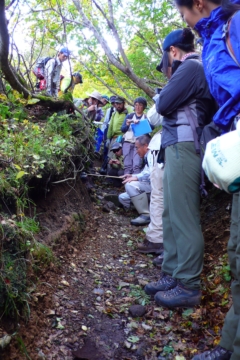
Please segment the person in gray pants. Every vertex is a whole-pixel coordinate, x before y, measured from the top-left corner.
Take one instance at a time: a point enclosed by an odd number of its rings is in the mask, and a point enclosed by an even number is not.
[[[151,139],[149,135],[142,135],[136,139],[135,145],[137,152],[140,157],[145,159],[146,163],[142,172],[133,176],[129,175],[125,175],[124,179],[123,184],[125,184],[125,192],[119,195],[119,202],[126,208],[130,208],[131,201],[138,212],[139,216],[135,219],[131,220],[131,224],[137,226],[150,224],[149,201],[149,196],[151,192],[150,175],[150,171],[152,166],[150,153],[148,146]]]

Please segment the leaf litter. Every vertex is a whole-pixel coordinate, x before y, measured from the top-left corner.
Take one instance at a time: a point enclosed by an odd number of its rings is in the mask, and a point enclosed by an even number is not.
[[[101,207],[95,203],[92,211],[86,219],[86,230],[79,236],[78,241],[70,244],[69,251],[65,251],[66,241],[64,236],[59,241],[60,245],[56,252],[59,262],[43,275],[44,280],[37,292],[45,296],[34,295],[38,301],[33,304],[31,318],[28,325],[21,324],[21,329],[29,356],[37,360],[39,351],[49,360],[73,360],[73,353],[83,353],[89,344],[94,344],[96,350],[94,356],[99,353],[99,359],[114,360],[157,360],[164,359],[189,360],[199,351],[205,351],[218,343],[225,314],[231,304],[229,274],[225,252],[228,236],[224,236],[224,231],[229,228],[229,212],[226,212],[226,205],[230,199],[218,195],[209,203],[202,203],[203,219],[203,230],[206,243],[205,262],[202,277],[202,304],[194,309],[179,309],[173,310],[157,307],[153,300],[142,291],[146,283],[157,279],[159,270],[152,265],[152,257],[140,254],[135,251],[137,244],[143,240],[145,236],[143,229],[136,229],[129,224],[131,218],[135,216],[135,213],[126,213],[119,209],[107,214],[101,212]],[[6,353],[6,360],[24,359],[13,339],[10,345],[11,357]],[[139,305],[145,308],[144,315],[133,319],[128,312],[131,305]],[[94,195],[101,194],[103,185],[100,181],[96,188]],[[36,322],[39,325],[34,333]],[[218,209],[213,212],[212,207]],[[51,288],[45,284],[51,284]]]

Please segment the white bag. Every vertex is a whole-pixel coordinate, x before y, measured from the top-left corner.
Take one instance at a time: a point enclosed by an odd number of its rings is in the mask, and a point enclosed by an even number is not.
[[[213,184],[229,193],[234,193],[240,191],[240,121],[238,121],[236,130],[223,135],[212,140],[208,142],[205,153],[202,166],[206,174],[209,179]]]
[[[155,104],[148,110],[147,115],[147,117],[149,121],[152,126],[156,127],[162,124],[163,117],[156,111],[156,107]]]

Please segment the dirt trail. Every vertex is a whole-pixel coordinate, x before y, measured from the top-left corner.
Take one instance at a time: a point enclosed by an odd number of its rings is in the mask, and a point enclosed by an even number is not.
[[[75,189],[70,196],[66,196],[67,188],[61,188],[51,199],[39,201],[39,208],[45,207],[46,212],[40,215],[43,228],[42,234],[48,242],[55,242],[54,251],[57,261],[39,275],[39,282],[36,290],[32,292],[30,304],[31,314],[28,324],[21,321],[18,342],[15,337],[10,346],[10,351],[4,354],[2,359],[9,360],[37,359],[72,360],[76,354],[76,359],[103,360],[146,360],[169,359],[190,359],[198,349],[205,349],[218,342],[223,319],[230,303],[228,299],[229,285],[224,279],[227,273],[225,253],[229,230],[229,209],[230,197],[224,194],[215,194],[210,202],[203,203],[202,207],[203,211],[204,233],[207,242],[203,277],[203,297],[201,306],[194,309],[172,311],[156,307],[154,303],[142,291],[143,286],[148,282],[156,279],[159,270],[152,265],[152,256],[140,255],[135,250],[136,244],[144,239],[143,229],[129,225],[129,221],[135,214],[114,208],[108,214],[102,211],[103,194],[109,190],[100,181],[90,193],[94,203],[90,203],[83,187]],[[141,317],[134,318],[129,315],[129,307],[133,304],[144,304],[146,313]],[[79,217],[79,200],[86,198],[81,204],[81,214],[85,216]],[[66,226],[66,230],[58,230],[62,221]],[[74,217],[69,216],[74,211]],[[83,225],[87,226],[83,232]]]

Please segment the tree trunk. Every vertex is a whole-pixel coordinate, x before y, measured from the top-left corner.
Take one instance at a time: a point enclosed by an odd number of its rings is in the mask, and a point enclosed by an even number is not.
[[[9,49],[9,37],[5,15],[5,0],[0,0],[0,68],[6,80],[11,86],[12,88],[16,90],[20,93],[27,99],[30,94],[29,90],[25,88],[17,78],[14,70],[9,63],[8,59]]]
[[[0,78],[0,93],[5,93],[5,91],[3,90],[5,90],[3,82],[1,76]]]

